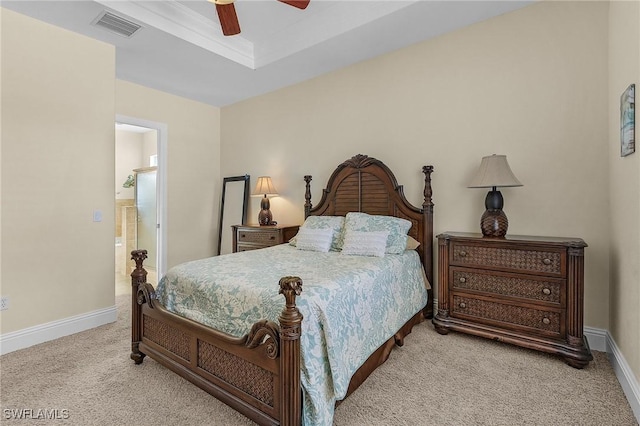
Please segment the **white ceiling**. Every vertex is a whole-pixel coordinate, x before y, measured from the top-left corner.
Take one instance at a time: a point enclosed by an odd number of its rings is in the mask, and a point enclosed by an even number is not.
[[[491,1],[424,0],[414,1],[390,0],[344,0],[338,1],[312,0],[304,11],[274,0],[236,0],[235,5],[242,32],[235,36],[223,37],[214,5],[206,0],[104,1],[52,1],[2,0],[2,6],[35,18],[114,45],[116,49],[116,78],[125,80],[220,107],[284,87],[525,6],[536,0],[518,1],[503,0]],[[115,34],[92,24],[106,10],[143,27],[128,38]]]

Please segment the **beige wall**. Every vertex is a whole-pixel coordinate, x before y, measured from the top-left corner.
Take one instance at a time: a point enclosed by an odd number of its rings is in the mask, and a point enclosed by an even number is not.
[[[116,80],[116,112],[121,115],[166,124],[168,133],[167,162],[167,266],[170,267],[185,261],[214,255],[217,247],[217,218],[220,194],[220,109],[124,81]]]
[[[114,305],[114,122],[115,106],[114,97],[115,49],[111,46],[3,9],[1,20],[2,42],[2,112],[2,165],[2,245],[1,294],[10,297],[10,309],[1,313],[2,334]],[[93,222],[93,210],[102,210],[103,222]]]
[[[2,40],[1,86],[2,91],[1,226],[1,295],[10,297],[10,309],[1,313],[1,334],[113,306],[115,290],[115,193],[115,118],[117,114],[166,124],[168,131],[167,179],[168,193],[168,267],[183,261],[214,255],[217,241],[217,211],[219,202],[220,126],[220,109],[115,79],[115,52],[114,47],[1,8]],[[94,208],[103,211],[103,222],[92,221]]]
[[[483,211],[486,190],[465,188],[485,154],[506,154],[514,172],[525,186],[518,188],[502,188],[511,234],[578,236],[587,242],[585,277],[585,325],[605,329],[609,326],[608,293],[609,213],[607,209],[608,176],[607,165],[608,106],[607,75],[608,3],[592,3],[556,2],[537,4],[297,85],[222,109],[222,174],[230,175],[247,171],[253,176],[271,174],[281,196],[270,200],[275,221],[300,223],[303,218],[304,174],[313,174],[313,199],[317,202],[331,171],[338,163],[360,152],[381,159],[394,171],[409,200],[420,206],[422,199],[422,165],[434,164],[435,231],[479,231],[479,219]],[[255,222],[259,200],[252,199],[250,218]]]
[[[610,230],[610,291],[611,295],[610,332],[635,374],[636,379],[640,381],[640,312],[640,223],[640,152],[624,157],[620,157],[620,112],[619,103],[622,92],[632,83],[636,83],[636,103],[640,86],[640,2],[611,2],[610,12],[609,69],[609,111],[610,129],[609,134],[610,208],[611,215]],[[640,151],[638,146],[637,107],[636,110],[636,150]]]
[[[135,132],[120,130],[116,129],[115,136],[115,156],[116,160],[115,171],[115,194],[116,200],[125,199],[133,199],[135,195],[135,190],[133,186],[129,188],[124,188],[123,184],[127,179],[129,175],[134,175],[133,170],[139,168],[148,166],[148,160],[144,161],[143,150],[144,134]]]
[[[157,130],[153,130],[143,134],[142,153],[142,164],[146,167],[152,166],[150,157],[157,154],[157,146],[158,134]]]

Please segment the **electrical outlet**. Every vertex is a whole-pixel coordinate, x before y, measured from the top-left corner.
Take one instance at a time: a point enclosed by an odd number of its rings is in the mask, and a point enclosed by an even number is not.
[[[2,296],[0,299],[0,311],[7,310],[9,307],[9,297],[7,296]]]

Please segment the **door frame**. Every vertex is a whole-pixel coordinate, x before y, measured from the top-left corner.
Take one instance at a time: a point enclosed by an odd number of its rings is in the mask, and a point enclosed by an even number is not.
[[[167,124],[128,116],[116,114],[116,123],[127,124],[157,130],[157,159],[156,192],[157,214],[157,245],[156,249],[157,257],[157,269],[158,279],[163,276],[166,271],[167,259],[167,252],[166,248],[167,236],[167,216],[166,193],[167,193],[166,182],[168,131]]]

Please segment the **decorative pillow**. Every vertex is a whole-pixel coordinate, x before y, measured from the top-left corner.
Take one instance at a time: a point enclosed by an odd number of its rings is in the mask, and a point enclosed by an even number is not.
[[[321,229],[301,228],[296,236],[296,249],[321,252],[328,252],[331,245],[333,234],[334,233],[332,229]]]
[[[414,250],[418,248],[420,244],[419,242],[410,236],[407,236],[407,244],[406,249],[409,250]]]
[[[389,235],[389,231],[380,231],[364,232],[347,230],[344,236],[344,240],[342,250],[342,255],[351,255],[384,257],[385,251]]]
[[[341,237],[343,226],[346,219],[342,216],[309,216],[300,228],[300,230],[305,229],[331,229],[333,232],[332,240],[330,250],[335,251],[339,250],[339,241],[341,241]],[[290,245],[297,246],[297,236],[290,240]]]
[[[401,254],[406,250],[407,242],[407,234],[412,225],[410,221],[400,218],[390,216],[376,215],[370,215],[365,213],[351,212],[346,215],[344,227],[345,232],[348,231],[375,232],[380,231],[388,231],[389,234],[386,247],[385,252],[391,254]]]

